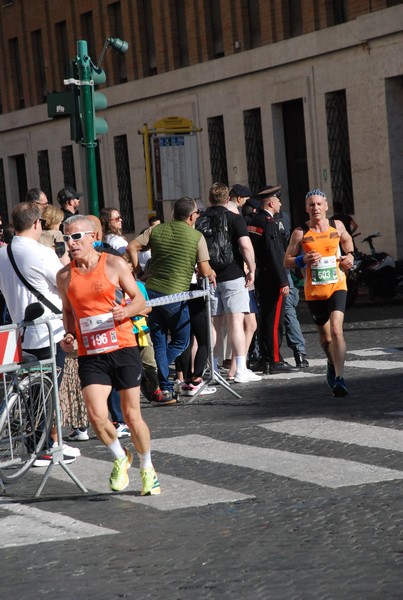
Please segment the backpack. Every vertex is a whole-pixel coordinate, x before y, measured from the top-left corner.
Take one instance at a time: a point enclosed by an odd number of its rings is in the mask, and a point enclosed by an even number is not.
[[[228,211],[217,211],[209,209],[197,219],[195,226],[197,230],[203,234],[206,240],[210,257],[209,261],[212,268],[215,270],[221,271],[231,265],[234,260],[234,256],[231,237],[229,230],[228,217]]]

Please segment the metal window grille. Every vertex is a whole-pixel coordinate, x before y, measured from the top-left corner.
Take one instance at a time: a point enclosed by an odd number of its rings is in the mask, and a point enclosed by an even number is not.
[[[3,159],[0,159],[0,213],[3,222],[3,226],[8,224],[9,220],[6,192],[4,169]]]
[[[52,202],[52,193],[50,172],[49,163],[48,150],[43,150],[38,152],[37,158],[38,164],[38,169],[39,175],[40,187],[45,193],[49,201]]]
[[[124,233],[130,233],[134,232],[135,228],[133,209],[133,203],[131,187],[130,168],[126,134],[114,138],[115,159],[119,198],[119,208],[122,219],[122,229]]]
[[[228,176],[226,154],[225,138],[223,116],[215,116],[217,117],[208,118],[208,133],[210,156],[211,170],[212,182],[221,182],[228,185]]]
[[[347,113],[346,94],[344,89],[326,94],[326,108],[328,137],[329,157],[332,187],[333,197],[333,202],[337,202],[341,204],[343,211],[349,214],[354,214],[354,206],[349,141],[348,120]]]
[[[76,182],[74,162],[73,148],[72,145],[62,147],[62,160],[63,174],[64,186],[71,186],[76,189]]]
[[[255,194],[263,188],[265,184],[265,167],[262,128],[261,121],[261,110],[258,108],[249,110],[243,112],[244,128],[245,145],[249,186],[253,193]]]

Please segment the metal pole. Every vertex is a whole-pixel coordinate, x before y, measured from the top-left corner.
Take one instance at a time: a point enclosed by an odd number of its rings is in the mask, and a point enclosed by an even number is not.
[[[91,80],[92,71],[90,57],[88,56],[87,41],[80,39],[77,43],[77,63],[80,81],[81,82],[80,91],[81,110],[83,123],[83,145],[85,149],[86,161],[87,187],[87,192],[90,214],[98,216],[99,212],[98,196],[97,177],[96,160],[95,149],[97,144],[94,131],[93,96],[93,84]]]

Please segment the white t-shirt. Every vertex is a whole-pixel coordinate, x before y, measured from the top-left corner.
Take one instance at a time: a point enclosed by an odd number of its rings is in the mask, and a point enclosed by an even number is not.
[[[12,239],[11,246],[15,261],[21,273],[30,284],[58,308],[62,309],[62,302],[56,286],[56,274],[63,267],[54,250],[41,244],[30,238],[17,235]],[[26,305],[39,301],[34,294],[26,288],[17,275],[8,257],[6,246],[0,248],[0,289],[4,296],[13,324],[23,321]],[[48,327],[44,324],[27,327],[25,332],[23,345],[24,349],[37,349],[49,346],[49,338]],[[64,329],[62,319],[51,320],[55,342],[60,341],[64,335]],[[51,314],[51,310],[45,306],[44,316]]]
[[[148,261],[151,259],[151,250],[149,249],[150,250],[146,250],[138,252],[138,261],[142,271],[144,271]]]
[[[104,241],[110,245],[110,246],[118,251],[122,254],[124,253],[128,244],[127,240],[121,236],[114,234],[107,234],[105,237]]]

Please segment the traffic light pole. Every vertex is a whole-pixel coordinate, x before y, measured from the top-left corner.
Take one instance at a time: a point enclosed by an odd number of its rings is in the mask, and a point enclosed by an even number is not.
[[[99,212],[97,179],[96,158],[95,150],[97,143],[94,134],[94,118],[92,101],[92,68],[90,59],[88,53],[87,43],[84,39],[77,42],[77,64],[79,76],[81,84],[80,93],[81,108],[83,128],[83,140],[82,144],[85,150],[86,160],[87,188],[90,214],[98,216]]]

